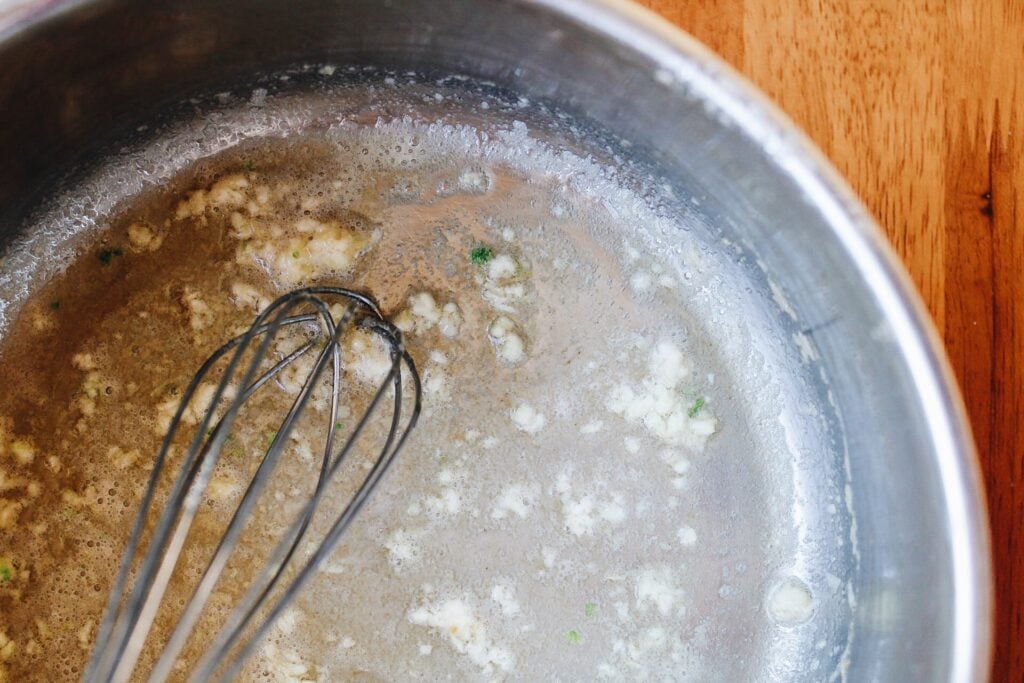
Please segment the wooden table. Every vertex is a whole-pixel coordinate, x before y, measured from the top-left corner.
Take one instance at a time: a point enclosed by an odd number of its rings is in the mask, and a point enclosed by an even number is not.
[[[996,571],[996,639],[993,681],[1024,681],[1024,512],[1024,423],[1024,321],[1024,1],[1012,0],[640,0],[711,47],[771,97],[822,148],[875,214],[918,286],[943,337],[967,403],[987,485]]]

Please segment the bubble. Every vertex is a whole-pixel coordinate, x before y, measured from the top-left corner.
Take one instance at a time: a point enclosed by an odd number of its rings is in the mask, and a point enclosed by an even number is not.
[[[813,614],[816,606],[816,602],[810,589],[804,581],[794,576],[788,576],[775,584],[769,591],[767,601],[767,609],[769,617],[780,626],[793,627],[807,622]]]

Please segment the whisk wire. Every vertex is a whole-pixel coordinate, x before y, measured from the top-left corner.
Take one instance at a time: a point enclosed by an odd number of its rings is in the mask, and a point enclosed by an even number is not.
[[[311,287],[285,294],[265,309],[246,332],[223,345],[202,365],[185,390],[157,454],[98,632],[84,681],[127,681],[135,668],[187,540],[192,525],[241,406],[264,385],[317,345],[317,339],[310,339],[260,374],[260,369],[278,332],[285,326],[314,322],[327,331],[326,341],[245,490],[227,528],[159,654],[148,680],[159,681],[167,679],[237,545],[257,501],[276,467],[291,432],[330,363],[333,368],[330,419],[315,489],[275,547],[272,554],[201,658],[191,680],[207,680],[226,662],[223,679],[234,676],[276,619],[335,546],[413,430],[420,412],[421,384],[412,359],[402,345],[401,333],[385,320],[373,299],[361,293],[335,287]],[[306,535],[329,482],[335,476],[390,387],[395,397],[386,440],[368,474],[301,570],[254,629],[249,626],[271,596]],[[388,347],[391,359],[389,372],[334,459],[342,364],[340,336],[354,319],[359,328],[376,334]],[[215,365],[234,350],[203,414],[142,559],[137,555],[160,478],[189,405]],[[401,431],[403,363],[411,380],[413,408]],[[323,297],[339,297],[349,305],[336,322]],[[235,391],[232,382],[245,355],[260,337],[257,347]],[[313,306],[315,313],[291,314],[302,303]],[[221,399],[230,401],[211,429]],[[129,593],[127,580],[138,561],[138,571]]]
[[[228,390],[236,368],[240,363],[249,345],[257,337],[246,332],[210,400],[209,409],[205,411],[188,450],[184,465],[176,483],[165,513],[161,518],[148,553],[143,562],[132,598],[138,597],[140,607],[127,611],[127,626],[123,631],[123,642],[119,644],[116,664],[110,680],[119,682],[128,680],[140,655],[179,557],[228,434],[242,402],[232,401],[221,421],[221,429],[210,437],[206,437],[215,413],[215,408]],[[304,296],[291,298],[286,295],[275,302],[256,319],[260,322],[278,307],[267,335],[263,336],[258,349],[251,360],[240,384],[245,388],[253,381],[276,333],[286,316]],[[183,414],[183,408],[191,397],[182,399],[179,411]],[[279,448],[279,443],[271,444],[271,452]],[[169,434],[174,434],[177,425],[172,424]]]
[[[410,374],[416,396],[420,394],[420,380],[407,353],[402,352],[393,358],[393,364],[387,380],[382,383],[368,409],[353,431],[352,435],[334,460],[328,478],[334,475],[358,438],[385,392],[389,381],[393,382],[396,399],[396,407],[387,439],[365,480],[340,514],[325,537],[285,592],[253,632],[218,680],[232,680],[276,619],[332,551],[343,533],[364,504],[369,493],[389,466],[415,424],[421,407],[417,397],[410,422],[400,436],[396,436],[401,419],[401,384],[399,372],[400,363],[405,362]],[[253,587],[229,620],[229,626],[221,632],[224,637],[213,644],[190,680],[203,681],[212,677],[223,655],[236,645],[247,625],[269,596],[269,588],[256,597],[256,589],[276,567],[278,574],[284,566],[280,558],[287,546],[287,536],[295,533],[295,523],[275,550],[273,558],[263,569],[262,576],[253,583]],[[299,518],[310,514],[320,503],[325,490],[319,489],[306,504]],[[249,609],[243,609],[246,604],[250,604]]]
[[[150,676],[151,681],[160,681],[170,675],[175,659],[187,640],[227,562],[236,547],[244,526],[283,450],[282,444],[286,443],[294,426],[297,415],[303,410],[326,367],[329,355],[334,355],[335,379],[332,395],[336,395],[340,354],[337,344],[337,335],[354,315],[354,306],[348,308],[336,328],[326,305],[317,300],[311,299],[328,331],[329,341],[317,358],[312,371],[305,381],[280,428],[275,435],[256,472],[247,487],[199,582],[180,617],[171,636]],[[336,399],[333,403],[330,425],[336,421]],[[333,428],[328,433],[328,449],[333,441]],[[320,480],[324,479],[322,466]]]
[[[244,335],[225,344],[207,359],[186,388],[159,449],[134,523],[98,631],[92,656],[83,678],[87,681],[109,680],[110,676],[99,673],[109,671],[123,652],[127,631],[134,624],[124,615],[137,612],[141,598],[139,581],[122,608],[121,604],[135,554],[141,541],[145,522],[157,491],[157,486],[173,440],[188,404],[212,367],[235,346],[245,344],[258,333],[259,326],[255,326]],[[178,488],[190,468],[185,467],[170,498],[175,499]],[[168,528],[173,520],[165,518]]]

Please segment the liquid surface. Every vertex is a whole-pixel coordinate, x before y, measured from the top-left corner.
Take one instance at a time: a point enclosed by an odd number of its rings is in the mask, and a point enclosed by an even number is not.
[[[810,575],[800,567],[798,536],[836,538],[842,556],[845,519],[839,486],[826,493],[833,520],[797,519],[791,506],[800,478],[787,470],[793,439],[776,416],[789,388],[774,375],[772,359],[754,351],[755,322],[729,315],[736,294],[715,286],[725,277],[706,249],[697,217],[661,216],[601,164],[532,136],[530,127],[513,120],[496,127],[347,114],[329,125],[314,116],[340,103],[337,97],[302,101],[304,129],[228,145],[134,195],[70,242],[77,254],[69,267],[33,292],[9,325],[0,354],[0,375],[9,389],[0,398],[0,557],[10,576],[0,584],[0,654],[10,680],[67,680],[79,676],[170,405],[208,354],[247,325],[265,301],[300,284],[331,283],[371,292],[402,328],[425,383],[425,415],[408,446],[344,541],[250,663],[245,677],[256,680],[594,680],[727,680],[786,674],[784,651],[811,650],[813,667],[828,677],[846,645],[843,617],[848,609],[844,565]],[[218,471],[227,502],[247,472],[246,454],[258,448],[268,428],[259,416],[238,437],[239,458]],[[302,425],[289,447],[296,453],[282,476],[281,519],[294,509],[287,487],[311,469],[301,455],[317,437]],[[272,538],[278,518],[258,518],[252,538]],[[224,596],[236,595],[245,572],[225,578]],[[196,546],[214,542],[199,526]],[[266,103],[286,114],[295,103]],[[365,95],[346,93],[345,106]]]

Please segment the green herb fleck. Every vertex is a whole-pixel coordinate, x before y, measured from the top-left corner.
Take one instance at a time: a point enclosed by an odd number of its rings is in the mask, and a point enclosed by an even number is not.
[[[336,422],[334,426],[335,431],[341,430],[343,426],[343,422]]]
[[[705,404],[705,398],[701,397],[697,398],[688,411],[688,416],[693,419],[701,410]]]
[[[585,606],[585,615],[588,617],[593,617],[597,610],[597,604],[593,602],[588,602]]]
[[[446,454],[441,454],[439,457],[439,463],[442,464],[446,464],[449,460],[449,456]]]
[[[573,645],[577,645],[582,642],[582,638],[580,633],[576,630],[568,630],[567,636],[569,643]]]
[[[245,160],[242,165],[242,169],[247,172],[251,172],[255,171],[255,163],[250,160]]]
[[[0,558],[0,582],[8,582],[14,577],[14,569],[10,561],[6,558]]]
[[[472,249],[470,253],[470,259],[473,264],[478,265],[484,265],[493,259],[494,253],[492,249],[486,246],[481,245]]]
[[[123,256],[123,249],[115,247],[113,248],[108,248],[100,250],[98,257],[101,263],[104,265],[110,264],[113,258],[119,256]]]
[[[62,514],[65,521],[69,521],[75,517],[76,513],[74,509],[70,507],[63,508]]]
[[[61,301],[59,300],[55,300],[51,302],[50,301],[49,308],[52,310],[56,310],[60,309],[61,305]]]
[[[266,442],[268,448],[270,447],[277,436],[278,433],[277,430],[273,430],[267,433]]]
[[[293,251],[292,253],[292,257],[296,259],[298,259],[300,256],[300,252],[298,251]]]

